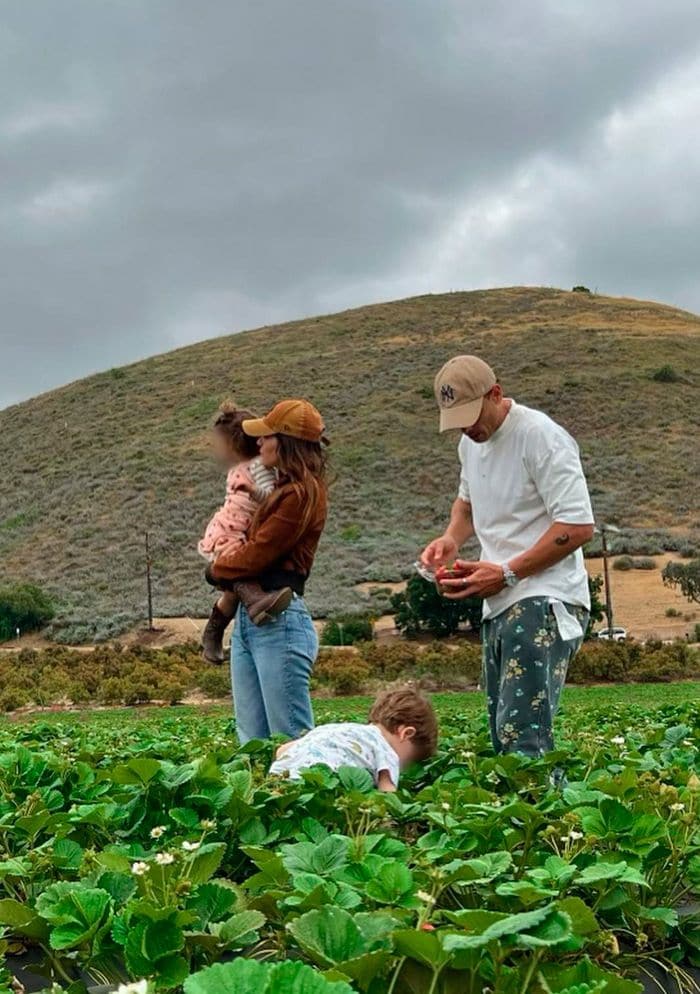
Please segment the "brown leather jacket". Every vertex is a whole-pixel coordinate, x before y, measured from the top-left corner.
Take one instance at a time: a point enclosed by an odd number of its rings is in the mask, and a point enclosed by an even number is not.
[[[219,556],[208,569],[212,579],[225,581],[258,580],[265,590],[289,585],[298,593],[303,593],[304,583],[311,570],[319,540],[324,528],[327,516],[327,497],[324,490],[314,514],[304,530],[300,533],[306,502],[289,483],[280,487],[281,493],[267,512],[265,506],[253,524],[246,544],[233,554]]]

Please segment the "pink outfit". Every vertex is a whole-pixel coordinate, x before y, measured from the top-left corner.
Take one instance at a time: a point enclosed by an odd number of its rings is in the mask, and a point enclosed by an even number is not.
[[[198,550],[201,555],[211,561],[218,557],[222,552],[233,553],[247,541],[247,532],[259,505],[252,495],[240,487],[245,481],[255,482],[251,471],[259,462],[258,458],[247,462],[240,463],[229,471],[227,478],[226,495],[224,504],[214,515],[207,526],[203,539],[199,542]]]

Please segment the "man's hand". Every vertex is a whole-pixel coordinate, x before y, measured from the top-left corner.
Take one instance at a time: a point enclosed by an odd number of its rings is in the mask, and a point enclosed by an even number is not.
[[[431,569],[435,568],[450,562],[453,562],[457,555],[458,551],[457,543],[450,536],[444,535],[432,541],[426,548],[421,555],[421,561],[423,565]]]
[[[466,575],[462,577],[442,580],[440,584],[441,593],[448,599],[459,600],[475,596],[485,598],[498,594],[506,587],[502,567],[496,563],[457,560],[454,566]]]

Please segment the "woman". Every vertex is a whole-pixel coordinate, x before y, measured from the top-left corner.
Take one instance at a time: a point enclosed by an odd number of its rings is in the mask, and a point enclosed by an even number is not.
[[[278,471],[279,485],[260,507],[250,530],[247,543],[234,552],[219,556],[207,569],[207,579],[220,588],[255,580],[266,592],[291,587],[295,595],[288,609],[262,626],[255,625],[244,606],[238,607],[231,647],[231,670],[238,737],[241,743],[279,733],[296,738],[314,726],[308,682],[318,651],[318,637],[302,597],[327,516],[327,488],[325,476],[324,427],[320,413],[306,400],[289,400],[278,403],[265,418],[242,421],[243,432],[259,439],[260,457],[265,467]]]

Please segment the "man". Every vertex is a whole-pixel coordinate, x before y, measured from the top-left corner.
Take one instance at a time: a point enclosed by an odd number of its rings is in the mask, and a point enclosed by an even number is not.
[[[433,569],[455,561],[462,576],[442,582],[444,595],[456,600],[477,595],[484,598],[482,631],[485,680],[492,742],[496,752],[519,751],[533,757],[553,749],[552,725],[570,661],[581,646],[590,611],[590,596],[581,547],[591,539],[594,530],[592,509],[576,443],[566,431],[544,414],[505,397],[492,369],[476,356],[453,357],[435,378],[435,393],[440,412],[440,431],[460,429],[459,455],[461,463],[460,489],[444,534],[430,543],[421,555],[424,565]],[[482,546],[480,562],[457,560],[459,549],[474,534]]]

